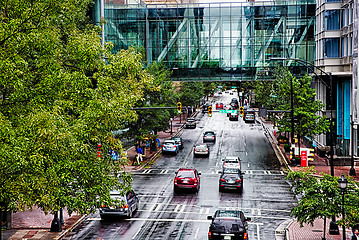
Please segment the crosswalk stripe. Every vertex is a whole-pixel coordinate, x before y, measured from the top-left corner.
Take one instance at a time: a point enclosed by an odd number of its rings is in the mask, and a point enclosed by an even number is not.
[[[158,203],[158,205],[154,211],[159,211],[162,205],[162,203]]]
[[[178,212],[178,211],[180,207],[180,205],[177,205],[174,210],[174,212]]]
[[[182,207],[180,211],[180,212],[184,212],[184,210],[186,206],[187,205],[182,205]]]

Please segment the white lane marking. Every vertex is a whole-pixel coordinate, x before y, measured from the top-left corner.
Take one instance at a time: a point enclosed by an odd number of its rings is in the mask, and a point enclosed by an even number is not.
[[[208,208],[207,207],[205,214],[209,214],[210,209]]]
[[[197,239],[199,231],[199,228],[197,228],[196,231],[194,238],[194,240]]]
[[[138,234],[142,229],[143,228],[139,228],[138,230],[132,238],[133,239],[135,239]]]
[[[248,163],[248,168],[250,168],[250,163]]]
[[[258,212],[257,213],[260,217],[261,214],[261,210],[259,209],[257,209]]]
[[[246,157],[248,154],[248,152],[245,152]]]
[[[255,215],[255,209],[252,209],[251,212],[252,215]]]
[[[158,204],[155,210],[154,209],[155,212],[159,211],[162,205],[162,203],[158,203]]]
[[[199,214],[202,214],[204,210],[205,209],[201,208]]]
[[[152,204],[148,211],[152,211],[155,207],[156,204]]]
[[[174,210],[174,212],[178,212],[178,211],[180,207],[180,205],[177,205]]]
[[[184,212],[184,210],[186,206],[187,205],[182,205],[182,207],[180,211],[178,212]]]
[[[257,239],[260,240],[260,229],[258,228],[260,228],[258,223],[257,225]]]
[[[280,171],[280,174],[284,175],[284,172],[282,171]]]
[[[186,161],[184,165],[188,165],[188,161],[187,163]]]

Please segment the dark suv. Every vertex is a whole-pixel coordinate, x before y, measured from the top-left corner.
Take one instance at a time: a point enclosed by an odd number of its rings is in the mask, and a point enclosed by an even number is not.
[[[242,192],[243,188],[243,173],[241,173],[241,170],[237,167],[233,167],[227,168],[229,167],[224,167],[222,171],[220,172],[221,174],[219,181],[219,191],[221,191],[225,189],[230,189],[237,190],[240,192]]]
[[[251,221],[251,218],[246,218],[243,212],[238,210],[216,210],[214,217],[210,216],[207,217],[208,220],[212,220],[211,224],[209,228],[208,237],[209,240],[221,240],[225,239],[238,240],[243,240],[248,239],[248,222]]]
[[[213,105],[210,103],[205,103],[202,107],[202,113],[208,112],[208,107]]]

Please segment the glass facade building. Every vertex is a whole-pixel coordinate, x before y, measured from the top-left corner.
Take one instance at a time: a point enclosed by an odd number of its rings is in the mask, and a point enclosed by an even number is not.
[[[279,57],[303,59],[310,62],[314,62],[315,54],[314,28],[315,24],[315,1],[278,1],[227,3],[165,4],[124,4],[107,0],[105,3],[104,16],[107,22],[105,26],[105,42],[113,42],[115,51],[126,49],[130,46],[139,46],[145,48],[147,61],[150,63],[154,61],[163,62],[167,68],[172,69],[174,80],[183,81],[242,81],[271,78],[270,74],[257,74],[274,66],[276,62],[269,59]],[[328,26],[335,27],[336,14],[332,13],[328,18]],[[302,66],[296,66],[297,70],[306,72],[306,68]],[[99,11],[95,12],[95,19],[99,19]],[[287,65],[295,65],[295,62],[287,61]],[[335,43],[331,42],[327,46]]]

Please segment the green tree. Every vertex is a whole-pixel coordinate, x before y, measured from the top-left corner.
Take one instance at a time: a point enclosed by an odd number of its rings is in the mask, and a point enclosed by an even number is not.
[[[315,89],[311,88],[311,76],[306,75],[298,79],[291,74],[287,68],[277,68],[276,73],[276,86],[279,106],[278,109],[291,111],[291,96],[293,99],[295,126],[294,132],[300,136],[315,137],[313,136],[321,134],[329,129],[329,121],[323,116],[319,115],[319,113],[324,107],[323,103],[319,100],[315,100]],[[291,130],[291,121],[287,121],[291,118],[290,113],[287,113],[278,121],[280,130],[290,132]],[[292,97],[291,84],[293,85],[293,95]]]
[[[85,15],[91,1],[21,0],[6,0],[0,2],[0,114],[0,206],[1,210],[9,210],[20,211],[36,205],[46,212],[55,212],[62,207],[81,213],[93,211],[102,203],[111,201],[109,191],[115,188],[125,191],[131,187],[131,176],[121,171],[126,159],[122,158],[118,164],[113,163],[107,155],[107,151],[111,146],[123,153],[120,141],[112,136],[111,131],[122,127],[125,122],[136,120],[137,114],[131,110],[135,102],[142,98],[143,92],[152,86],[153,77],[141,66],[142,56],[132,48],[120,52],[114,55],[110,53],[111,48],[110,44],[104,48],[101,45],[99,28],[92,25]],[[102,158],[97,157],[97,143],[102,143]],[[106,56],[106,63],[101,56]]]
[[[144,90],[143,98],[136,103],[136,107],[175,107],[177,99],[173,83],[170,78],[171,72],[165,69],[164,64],[154,62],[154,63],[148,66],[147,71],[154,77],[153,86]],[[130,134],[133,135],[144,134],[148,133],[152,130],[159,131],[167,130],[169,126],[169,121],[170,117],[174,115],[176,111],[175,109],[151,109],[147,110],[137,110],[138,120],[131,125],[130,129]]]
[[[289,173],[286,178],[291,182],[291,189],[295,195],[295,196],[300,198],[298,205],[291,209],[291,216],[294,216],[301,226],[305,223],[313,225],[315,219],[320,218],[325,219],[334,216],[338,217],[341,216],[342,196],[338,184],[338,177],[334,177],[330,175],[321,173],[322,177],[318,177],[318,174],[313,167],[307,169],[304,171],[294,171]],[[338,220],[338,224],[343,225],[343,224],[347,227],[357,226],[359,222],[357,214],[359,210],[359,192],[356,185],[357,184],[352,178],[347,177],[349,183],[345,195],[345,219]]]

